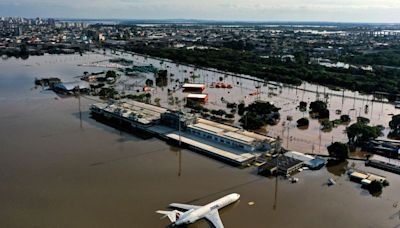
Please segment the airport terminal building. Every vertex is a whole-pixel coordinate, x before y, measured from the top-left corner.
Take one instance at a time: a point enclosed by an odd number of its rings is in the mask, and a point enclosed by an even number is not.
[[[255,133],[246,131],[229,125],[221,124],[211,121],[200,118],[197,118],[197,120],[194,124],[187,126],[186,131],[191,134],[195,136],[219,143],[242,150],[250,152],[260,151],[264,152],[269,151],[275,146],[275,139],[270,137]]]

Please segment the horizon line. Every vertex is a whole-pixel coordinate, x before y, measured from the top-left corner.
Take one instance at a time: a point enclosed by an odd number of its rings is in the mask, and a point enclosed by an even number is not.
[[[214,22],[237,23],[310,23],[319,24],[317,23],[324,24],[322,23],[329,24],[367,24],[396,25],[400,25],[400,22],[379,22],[343,21],[308,20],[291,20],[277,19],[273,20],[243,19],[206,19],[184,18],[149,18],[145,19],[133,18],[95,18],[73,17],[44,17],[38,16],[34,17],[18,16],[0,16],[1,17],[19,17],[29,19],[41,18],[46,19],[55,19],[60,21],[65,20],[75,20],[90,21],[94,20],[105,21],[112,21],[110,20],[119,21],[150,21],[148,22],[154,21],[161,21],[159,22],[166,21],[175,22],[180,21],[185,22]]]

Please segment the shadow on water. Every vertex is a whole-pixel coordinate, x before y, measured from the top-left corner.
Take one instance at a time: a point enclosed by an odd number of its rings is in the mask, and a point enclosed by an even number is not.
[[[332,174],[336,176],[341,176],[346,173],[348,165],[348,161],[347,160],[343,161],[331,159],[329,159],[326,165],[327,171]]]
[[[197,201],[214,196],[216,196],[222,193],[227,192],[231,193],[231,191],[244,186],[255,183],[266,179],[262,177],[260,177],[246,182],[229,187],[216,192],[211,193],[206,195],[201,196],[192,200],[185,202],[186,204],[190,204]]]
[[[125,160],[139,157],[149,155],[156,153],[165,151],[165,149],[157,149],[159,150],[155,150],[142,153],[135,154],[124,156],[117,158],[112,159],[103,161],[101,161],[90,164],[90,166],[95,166],[104,165],[108,164]]]

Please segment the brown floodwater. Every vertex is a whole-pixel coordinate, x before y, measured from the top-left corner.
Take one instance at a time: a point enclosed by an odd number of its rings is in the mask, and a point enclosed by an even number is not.
[[[240,201],[229,207],[221,210],[221,217],[226,227],[400,227],[400,195],[398,191],[400,184],[400,176],[364,166],[361,162],[355,162],[354,167],[387,176],[390,184],[379,197],[373,197],[356,183],[350,182],[343,171],[345,167],[353,167],[353,162],[316,171],[304,171],[296,175],[300,180],[297,184],[292,184],[287,180],[279,178],[277,187],[274,179],[257,176],[254,168],[238,169],[188,150],[180,149],[154,138],[145,140],[97,122],[89,117],[88,107],[93,101],[82,97],[80,109],[77,97],[64,98],[32,86],[34,78],[56,76],[67,80],[82,74],[83,68],[77,67],[77,63],[102,60],[105,56],[86,54],[82,56],[53,56],[31,57],[27,61],[11,59],[0,61],[0,227],[166,227],[170,222],[153,211],[160,209],[165,209],[169,203],[176,202],[202,205],[234,191],[242,195]],[[188,227],[209,227],[207,221],[200,221]],[[337,185],[328,187],[326,183],[329,177],[336,179]],[[302,135],[303,131],[299,131],[299,137],[309,137]],[[247,205],[251,201],[255,202],[253,206]]]
[[[160,99],[159,103],[165,107],[180,109],[184,103],[183,98],[188,94],[181,91],[179,84],[186,79],[190,82],[206,84],[207,88],[204,92],[209,94],[209,101],[204,105],[211,109],[223,109],[230,112],[225,103],[232,102],[250,104],[256,100],[260,100],[272,102],[280,108],[281,120],[277,125],[264,128],[260,131],[274,137],[280,137],[283,141],[283,146],[288,149],[308,153],[327,154],[326,147],[334,141],[347,142],[347,137],[344,131],[347,126],[355,122],[358,115],[370,119],[372,125],[383,125],[385,136],[389,132],[388,123],[393,115],[400,114],[400,109],[395,109],[393,104],[381,102],[372,96],[346,90],[333,90],[326,87],[306,83],[296,88],[285,86],[264,85],[262,83],[207,70],[195,68],[170,62],[124,53],[117,55],[107,53],[109,58],[122,57],[133,60],[135,64],[151,64],[161,69],[167,69],[169,73],[167,83],[162,86],[155,87],[151,92],[153,103],[156,98]],[[309,117],[308,111],[302,113],[297,107],[301,101],[311,102],[317,100],[327,101],[331,120],[339,119],[341,114],[347,114],[351,117],[352,121],[346,124],[342,124],[327,132],[320,130],[321,126],[318,120]],[[144,85],[145,80],[141,77],[134,79],[129,77],[120,80],[124,83],[117,84],[117,89],[126,93],[136,93],[136,89],[143,89],[139,85]],[[304,116],[310,119],[310,126],[306,129],[298,129],[296,121]],[[221,78],[224,83],[233,85],[233,89],[210,88],[211,83],[220,82]],[[177,97],[182,102],[171,104],[171,97]],[[156,81],[153,74],[144,74],[145,77]],[[238,121],[240,117],[237,113],[234,124],[239,125]],[[168,89],[172,91],[177,90],[168,97]],[[124,84],[137,85],[132,87],[123,86]],[[258,96],[249,94],[259,92]],[[288,116],[292,117],[292,121],[287,120]],[[248,78],[253,78],[249,76],[241,75]],[[258,91],[255,87],[261,87]],[[341,113],[337,114],[338,109]]]

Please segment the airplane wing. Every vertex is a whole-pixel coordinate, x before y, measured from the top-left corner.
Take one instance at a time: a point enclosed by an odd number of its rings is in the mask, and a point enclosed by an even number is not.
[[[200,206],[185,204],[175,203],[173,203],[169,205],[170,207],[182,209],[187,210],[195,209],[200,208]]]
[[[209,214],[204,217],[211,222],[214,226],[216,228],[224,228],[224,226],[219,216],[218,210],[214,209],[215,210],[212,210]]]

